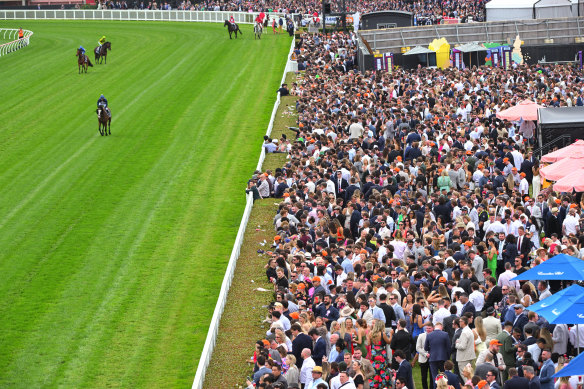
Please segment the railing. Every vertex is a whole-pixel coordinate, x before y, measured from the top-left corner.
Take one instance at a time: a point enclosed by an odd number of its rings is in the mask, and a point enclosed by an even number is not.
[[[224,310],[230,286],[233,279],[234,273],[242,244],[246,228],[253,206],[253,196],[250,192],[246,197],[246,206],[244,212],[229,261],[222,284],[220,292],[210,325],[206,340],[199,361],[195,377],[192,385],[192,389],[202,389],[207,370],[216,342],[221,317]],[[269,137],[272,131],[276,113],[280,103],[280,96],[278,92],[277,97],[266,133]],[[281,82],[284,83],[288,70],[292,68],[291,59],[290,60],[295,43],[293,38]],[[265,158],[265,150],[262,144],[257,170],[261,170],[262,165]]]
[[[7,54],[15,51],[27,46],[30,42],[30,38],[33,34],[33,32],[28,30],[23,30],[24,34],[23,38],[18,39],[18,29],[0,29],[0,35],[4,41],[7,39],[12,41],[0,45],[0,57]]]
[[[89,10],[29,10],[21,9],[19,10],[0,10],[0,20],[25,19],[90,20],[121,20],[144,21],[163,21],[186,22],[204,22],[221,23],[233,16],[236,23],[245,24],[253,24],[254,20],[259,13],[216,11],[160,10]],[[270,17],[275,17],[285,16],[285,14],[277,13],[269,13]]]
[[[560,148],[564,147],[572,143],[571,135],[567,134],[564,134],[550,142],[545,144],[538,148],[533,151],[533,155],[540,159],[544,155],[549,153],[555,148]]]
[[[452,45],[476,42],[486,42],[490,41],[508,43],[514,41],[516,34],[520,36],[525,45],[535,45],[548,44],[550,38],[556,44],[562,44],[579,43],[580,35],[580,23],[584,21],[583,17],[570,17],[572,18],[526,20],[501,21],[447,25],[441,25],[406,27],[382,30],[364,30],[360,31],[361,36],[368,41],[373,50],[384,52],[390,51],[399,52],[402,47],[427,46],[433,39],[443,37]]]

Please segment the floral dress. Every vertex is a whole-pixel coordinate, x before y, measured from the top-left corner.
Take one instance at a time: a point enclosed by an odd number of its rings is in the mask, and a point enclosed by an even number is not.
[[[373,377],[369,379],[369,384],[370,388],[385,388],[391,386],[391,378],[389,366],[387,364],[387,353],[384,341],[381,341],[377,343],[373,343],[371,348],[372,358],[371,360],[375,373]]]

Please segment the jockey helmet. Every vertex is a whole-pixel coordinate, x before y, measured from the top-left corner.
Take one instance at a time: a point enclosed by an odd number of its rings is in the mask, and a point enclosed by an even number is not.
[[[102,93],[100,97],[101,98],[105,98],[105,97]]]

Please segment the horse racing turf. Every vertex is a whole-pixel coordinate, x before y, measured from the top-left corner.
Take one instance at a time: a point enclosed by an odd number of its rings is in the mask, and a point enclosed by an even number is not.
[[[34,388],[41,387],[185,387],[191,384],[243,209],[245,183],[255,166],[291,41],[288,37],[267,35],[254,42],[252,26],[242,26],[243,38],[229,41],[226,29],[217,24],[129,22],[6,21],[2,27],[26,28],[35,32],[29,47],[1,58],[2,79],[0,90],[0,189],[0,387]],[[90,55],[101,34],[113,43],[107,65],[94,65],[86,74],[78,75],[75,49],[82,44]],[[96,102],[102,92],[108,98],[113,115],[111,137],[101,137],[97,131]]]

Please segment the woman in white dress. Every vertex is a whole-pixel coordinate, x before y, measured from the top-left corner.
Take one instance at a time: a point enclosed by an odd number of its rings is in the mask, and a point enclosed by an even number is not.
[[[539,172],[539,163],[536,163],[532,168],[533,173],[532,186],[532,198],[537,198],[538,195],[541,189],[541,178]]]

